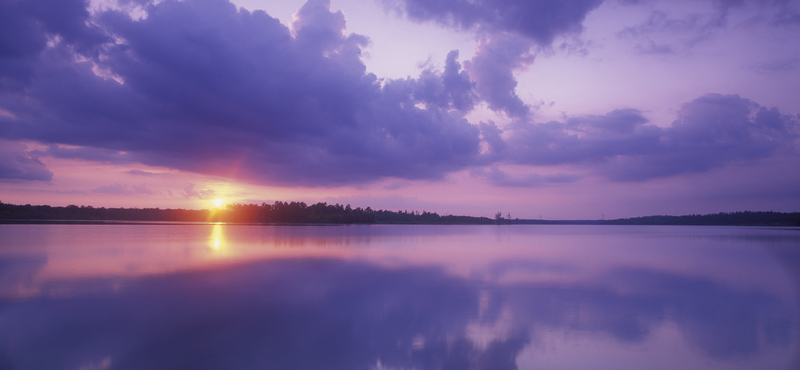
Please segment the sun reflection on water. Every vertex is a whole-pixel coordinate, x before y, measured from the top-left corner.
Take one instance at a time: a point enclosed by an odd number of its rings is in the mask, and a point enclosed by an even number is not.
[[[212,228],[212,231],[209,240],[209,244],[212,250],[217,251],[221,251],[225,246],[225,242],[223,230],[223,225],[220,223],[215,223]]]

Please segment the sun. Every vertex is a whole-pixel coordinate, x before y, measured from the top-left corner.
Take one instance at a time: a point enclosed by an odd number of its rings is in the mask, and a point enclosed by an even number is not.
[[[225,202],[224,199],[218,198],[217,198],[212,201],[214,205],[216,208],[220,208]]]

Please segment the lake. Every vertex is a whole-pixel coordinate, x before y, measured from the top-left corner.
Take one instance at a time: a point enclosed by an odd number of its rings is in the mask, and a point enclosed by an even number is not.
[[[800,229],[743,227],[514,225],[469,226],[395,225],[343,226],[271,226],[208,224],[172,225],[133,224],[127,225],[0,225],[0,369],[502,369],[797,369],[800,337]]]

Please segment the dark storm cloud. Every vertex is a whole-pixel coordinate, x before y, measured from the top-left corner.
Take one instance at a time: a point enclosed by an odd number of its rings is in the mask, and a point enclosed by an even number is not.
[[[710,94],[684,104],[679,113],[679,118],[666,128],[650,124],[638,110],[617,110],[603,116],[588,116],[572,118],[565,121],[536,124],[523,123],[509,129],[505,156],[514,163],[537,165],[581,164],[590,165],[602,175],[616,181],[639,181],[685,173],[702,172],[734,163],[751,163],[777,155],[782,150],[794,150],[799,128],[797,117],[781,114],[777,108],[767,109],[737,95]]]
[[[369,42],[365,36],[344,33],[344,14],[331,12],[327,1],[310,0],[298,12],[292,31],[262,11],[251,13],[222,0],[201,0],[184,2],[168,1],[146,6],[147,16],[139,21],[120,11],[104,11],[91,20],[105,32],[104,37],[116,40],[97,46],[96,27],[82,33],[67,28],[35,28],[28,32],[42,39],[69,31],[50,48],[40,41],[38,49],[15,53],[27,57],[30,75],[21,91],[5,86],[1,106],[12,114],[1,116],[0,136],[12,139],[25,139],[98,148],[104,153],[126,152],[142,163],[276,184],[327,185],[358,183],[388,176],[422,179],[438,177],[472,163],[478,154],[479,130],[449,109],[471,109],[475,99],[471,82],[452,53],[448,57],[444,73],[429,71],[418,79],[380,81],[360,62],[360,49]],[[65,24],[85,23],[88,13],[65,13]],[[44,16],[30,12],[31,24],[38,25]],[[60,150],[51,155],[78,157]],[[3,73],[17,75],[9,66]]]

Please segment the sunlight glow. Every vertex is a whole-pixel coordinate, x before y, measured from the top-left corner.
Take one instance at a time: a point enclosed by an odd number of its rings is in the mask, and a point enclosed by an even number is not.
[[[217,198],[212,201],[214,205],[216,208],[220,208],[221,206],[225,204],[225,200],[223,199]]]
[[[213,225],[211,234],[209,239],[210,243],[209,243],[211,248],[216,251],[220,250],[220,247],[224,246],[223,239],[224,241],[223,228],[221,223],[217,223]]]

